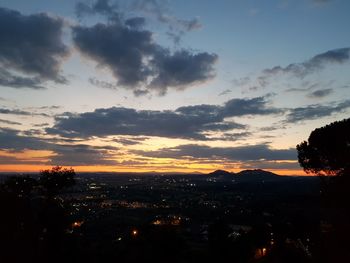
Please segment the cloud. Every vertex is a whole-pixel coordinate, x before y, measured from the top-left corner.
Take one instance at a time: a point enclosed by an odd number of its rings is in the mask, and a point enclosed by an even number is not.
[[[44,139],[33,136],[28,136],[22,135],[20,131],[6,128],[0,128],[0,150],[6,151],[10,153],[23,152],[27,150],[38,150],[53,151],[52,155],[45,159],[48,159],[47,164],[52,165],[110,165],[117,164],[115,158],[118,148],[110,146],[92,146],[84,144],[62,144],[54,143],[47,139]],[[24,162],[17,159],[17,163]]]
[[[326,97],[332,93],[333,93],[334,90],[330,88],[326,89],[322,89],[316,90],[309,94],[308,93],[308,97],[313,98],[321,98]]]
[[[49,123],[42,123],[38,124],[33,124],[34,127],[44,127],[49,126]]]
[[[204,52],[202,53],[193,53],[187,50],[180,50],[173,53],[168,50],[156,44],[153,40],[151,32],[146,30],[138,30],[129,27],[124,24],[113,23],[105,24],[100,23],[91,27],[77,26],[73,27],[73,39],[76,46],[83,54],[96,61],[99,66],[109,68],[117,80],[118,85],[130,89],[137,90],[141,87],[157,90],[159,94],[165,94],[169,88],[183,89],[190,85],[204,82],[214,77],[214,71],[213,67],[218,57],[217,55]]]
[[[62,30],[65,22],[60,18],[51,16],[44,13],[28,15],[24,15],[19,12],[4,8],[0,8],[0,33],[1,37],[0,54],[0,84],[5,86],[17,88],[27,87],[37,89],[43,88],[41,82],[48,80],[54,81],[58,83],[65,83],[66,79],[61,75],[60,68],[63,58],[67,56],[69,52],[67,47],[62,41]],[[14,71],[23,74],[29,75],[31,77],[23,77],[9,72]]]
[[[249,91],[255,91],[262,88],[265,88],[275,83],[275,77],[294,77],[302,81],[301,86],[303,87],[289,88],[285,92],[299,92],[308,91],[315,88],[321,83],[316,83],[310,84],[309,81],[305,81],[305,77],[309,76],[322,70],[326,68],[331,65],[339,65],[344,64],[350,61],[350,47],[346,47],[337,49],[329,50],[323,53],[318,54],[309,59],[302,62],[296,63],[292,63],[284,67],[279,65],[271,68],[267,68],[262,70],[254,79],[250,77],[235,79],[232,81],[233,85],[245,88]],[[336,81],[330,80],[328,85],[332,85]],[[323,85],[326,87],[327,85]]]
[[[205,82],[215,77],[214,65],[218,59],[218,55],[205,52],[196,53],[186,49],[179,49],[173,52],[169,49],[161,46],[154,41],[152,32],[143,28],[146,22],[145,17],[137,16],[123,18],[127,16],[115,5],[111,5],[107,0],[99,0],[90,5],[81,2],[76,6],[77,14],[81,16],[85,14],[100,14],[108,18],[107,23],[99,23],[90,27],[79,25],[73,27],[73,40],[77,48],[81,53],[97,62],[98,66],[108,68],[116,79],[119,86],[133,90],[135,95],[145,95],[139,91],[154,90],[160,95],[166,94],[168,88],[183,90],[189,86]],[[155,1],[135,1],[132,5],[132,9],[156,13],[159,20],[172,25],[172,29],[177,28],[173,25],[181,26],[182,30],[189,31],[199,27],[198,19],[188,20],[183,20],[170,16],[164,15],[161,2]],[[174,35],[173,31],[168,34]]]
[[[37,109],[42,110],[56,110],[64,108],[61,106],[56,105],[52,105],[50,106],[42,106],[37,108]]]
[[[169,9],[166,1],[150,0],[134,0],[131,5],[131,9],[135,11],[140,11],[144,13],[155,17],[159,22],[164,23],[168,25],[171,31],[192,31],[198,29],[202,27],[202,25],[197,17],[188,20],[179,18],[173,15]]]
[[[350,47],[335,49],[316,55],[310,59],[301,63],[296,63],[290,64],[286,67],[276,66],[272,68],[263,70],[265,71],[262,72],[266,75],[287,74],[291,74],[297,77],[302,78],[309,74],[311,74],[322,69],[329,64],[342,64],[349,61],[350,55],[349,57]]]
[[[51,157],[51,163],[57,165],[116,165],[117,163],[115,155],[116,148],[106,149],[106,147],[95,147],[88,145],[82,144],[77,145],[56,145],[54,150],[56,154],[55,156]]]
[[[120,144],[129,146],[131,145],[135,145],[139,144],[148,139],[147,137],[143,137],[137,136],[139,137],[135,137],[123,138],[125,137],[120,138],[116,138],[111,141],[115,142],[120,143]]]
[[[141,29],[146,23],[146,19],[143,17],[133,17],[131,18],[130,18],[125,21],[125,25],[129,26],[131,28],[137,29]]]
[[[233,91],[229,89],[227,89],[219,93],[219,96],[222,96],[227,95]]]
[[[119,23],[125,18],[125,25],[126,25],[132,28],[139,29],[143,27],[146,23],[146,16],[151,17],[161,23],[168,25],[169,29],[168,33],[172,32],[172,34],[180,37],[186,32],[196,30],[202,27],[198,17],[190,19],[182,19],[173,15],[166,1],[150,0],[138,0],[130,1],[127,3],[123,2],[126,10],[119,8],[120,1],[96,0],[91,3],[79,2],[76,5],[76,15],[80,18],[87,15],[95,15],[99,14],[107,17],[111,21]],[[141,16],[135,16],[127,18],[127,12],[132,14],[139,13],[144,16]]]
[[[89,78],[89,83],[97,87],[106,89],[117,90],[117,85],[112,83],[96,79],[97,78]]]
[[[1,119],[0,118],[0,123],[2,123],[12,125],[21,125],[21,123],[7,120]]]
[[[155,75],[149,85],[150,88],[158,90],[160,94],[166,93],[166,87],[171,87],[179,89],[185,89],[189,85],[197,84],[205,82],[215,76],[213,66],[219,57],[214,54],[210,54],[206,52],[195,54],[187,50],[180,50],[172,54],[167,50],[158,49],[158,50],[155,54],[152,64],[153,71]]]
[[[40,116],[49,117],[51,116],[45,113],[39,113],[31,112],[17,109],[13,109],[1,108],[0,106],[0,114],[20,115],[23,116]]]
[[[19,151],[27,149],[38,150],[48,150],[50,144],[40,139],[33,137],[21,136],[19,131],[17,130],[10,129],[6,128],[0,128],[0,149],[5,150],[3,149],[8,150]]]
[[[226,102],[223,110],[223,114],[227,117],[235,116],[252,115],[261,115],[278,114],[283,112],[283,110],[281,109],[274,108],[268,105],[268,102],[267,102],[265,97],[254,97],[256,98],[248,99],[233,99]]]
[[[47,128],[46,131],[51,134],[58,134],[65,137],[80,137],[85,138],[93,136],[103,137],[112,135],[155,136],[173,138],[177,138],[203,140],[211,140],[205,133],[216,132],[225,132],[236,129],[244,129],[245,126],[232,121],[226,121],[225,118],[242,116],[247,115],[268,115],[281,113],[283,110],[274,108],[268,105],[264,97],[260,97],[249,99],[233,99],[226,102],[223,106],[206,104],[182,107],[173,111],[167,110],[162,111],[142,110],[137,110],[129,108],[119,107],[96,109],[95,111],[78,114],[67,113],[62,116],[55,117],[55,125],[51,128]]]
[[[189,144],[173,147],[160,149],[153,151],[144,151],[138,150],[132,151],[136,154],[147,157],[162,158],[189,159],[187,158],[217,160],[217,159],[229,161],[243,161],[241,162],[263,160],[267,161],[276,160],[295,160],[297,156],[295,149],[270,149],[266,144],[234,147],[212,147],[205,145]]]
[[[137,89],[133,91],[135,97],[139,97],[144,96],[150,93],[149,92],[148,90],[147,90]]]
[[[14,88],[20,89],[21,88],[27,88],[39,90],[41,89],[45,89],[46,88],[42,86],[42,81],[37,77],[32,77],[34,78],[29,77],[25,77],[14,75],[8,71],[4,69],[0,68],[0,86],[4,86]]]
[[[330,116],[335,113],[343,112],[349,108],[350,108],[350,100],[346,100],[342,102],[340,102],[337,104],[323,105],[319,104],[311,105],[304,107],[300,107],[293,109],[291,109],[289,113],[287,115],[286,122],[293,123],[302,121],[307,120],[311,120],[318,119],[324,117]]]

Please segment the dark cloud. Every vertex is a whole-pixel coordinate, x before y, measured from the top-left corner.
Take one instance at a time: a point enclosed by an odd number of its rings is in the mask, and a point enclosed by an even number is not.
[[[7,120],[1,119],[0,118],[0,123],[8,124],[9,125],[21,125],[21,123]]]
[[[217,54],[211,54],[206,52],[198,53],[188,50],[182,49],[172,52],[167,48],[161,46],[154,42],[153,33],[143,28],[146,21],[144,17],[137,16],[124,19],[125,15],[118,9],[116,5],[112,5],[107,1],[98,0],[91,5],[83,3],[77,4],[77,12],[79,15],[86,14],[100,14],[108,17],[108,22],[104,23],[99,23],[93,26],[89,27],[78,25],[72,28],[74,42],[79,51],[83,54],[97,62],[99,66],[109,68],[117,81],[117,85],[134,90],[135,95],[145,94],[139,92],[152,89],[163,95],[167,92],[168,88],[183,89],[191,85],[204,82],[214,77],[214,65],[218,58]],[[199,22],[196,19],[187,21],[164,15],[160,11],[161,4],[156,1],[135,1],[133,5],[133,9],[138,10],[154,10],[151,12],[160,12],[158,17],[162,17],[163,22],[176,21],[176,25],[182,25],[183,30],[192,30],[197,27]]]
[[[131,137],[127,138],[116,138],[111,141],[113,141],[121,144],[124,145],[130,146],[131,145],[135,145],[139,144],[148,139],[147,137]]]
[[[92,146],[84,144],[62,144],[54,143],[49,140],[33,136],[24,136],[20,131],[11,129],[0,128],[0,150],[9,151],[13,153],[20,152],[27,150],[39,150],[52,151],[55,155],[50,156],[47,164],[54,165],[111,165],[118,163],[113,159],[118,148],[110,146]],[[26,134],[36,134],[31,131]],[[17,160],[17,164],[22,161]]]
[[[118,148],[105,149],[108,147],[94,147],[83,144],[78,145],[64,145],[56,146],[54,150],[57,155],[51,157],[51,163],[57,165],[115,165],[118,163],[115,159],[115,153],[114,151]]]
[[[137,89],[133,91],[135,97],[139,97],[144,96],[149,94],[149,92],[150,91],[141,89]]]
[[[19,12],[4,8],[0,8],[0,33],[1,37],[0,54],[0,67],[2,68],[0,74],[0,84],[6,86],[17,88],[27,87],[37,89],[43,88],[41,82],[48,80],[54,81],[58,83],[65,83],[66,79],[61,75],[60,66],[62,59],[68,55],[68,49],[62,41],[62,31],[64,23],[62,19],[48,15],[44,13],[29,15],[23,15]],[[30,77],[22,77],[9,72],[9,70],[30,75]]]
[[[89,83],[97,87],[106,89],[117,90],[117,85],[109,82],[99,80],[95,78],[89,78]]]
[[[118,22],[120,19],[120,15],[118,10],[118,6],[116,3],[112,4],[111,4],[109,0],[97,0],[90,3],[82,2],[78,2],[75,7],[75,11],[77,16],[81,18],[87,15],[93,15],[100,14],[105,16],[112,21]]]
[[[269,161],[274,160],[294,160],[297,158],[296,149],[270,149],[266,144],[258,145],[254,145],[234,147],[211,147],[206,145],[190,144],[168,148],[164,148],[154,151],[132,151],[135,153],[146,157],[161,158],[167,158],[186,159],[190,158],[199,159],[219,159],[229,161],[244,161],[265,160]]]
[[[40,116],[49,117],[51,116],[45,113],[39,113],[31,112],[17,109],[13,109],[1,108],[0,106],[0,114],[20,115],[25,116]]]
[[[43,110],[55,110],[62,109],[62,106],[54,105],[50,105],[52,106],[44,106],[38,107],[38,109]]]
[[[141,29],[146,23],[146,19],[143,17],[134,17],[127,19],[125,22],[125,24],[131,28],[137,29]]]
[[[250,99],[233,99],[227,102],[223,106],[215,105],[198,105],[181,107],[173,111],[160,111],[142,110],[138,111],[134,109],[119,107],[115,107],[103,109],[96,109],[95,111],[78,114],[69,113],[55,118],[55,125],[51,128],[47,128],[46,131],[51,134],[58,134],[65,137],[82,137],[120,135],[132,135],[155,136],[174,138],[194,139],[201,140],[211,140],[205,133],[216,132],[225,132],[235,129],[245,129],[244,125],[236,123],[232,121],[225,121],[225,118],[242,116],[247,115],[264,115],[277,114],[284,111],[269,106],[264,97],[259,97]]]
[[[172,54],[167,50],[158,49],[152,62],[152,67],[155,74],[149,85],[150,88],[158,90],[160,94],[166,93],[166,87],[170,87],[178,89],[185,89],[188,85],[202,83],[214,77],[215,75],[213,70],[213,66],[218,59],[217,55],[204,52],[195,54],[187,50],[180,50]]]
[[[201,116],[191,116],[177,113],[170,111],[137,111],[133,109],[112,107],[107,109],[97,109],[93,112],[84,113],[66,118],[56,118],[56,123],[53,128],[48,128],[47,133],[53,133],[68,137],[84,137],[97,136],[120,135],[134,135],[157,136],[175,138],[188,138],[205,139],[205,136],[201,134],[204,125],[208,123],[208,119],[202,119]]]
[[[255,97],[257,98],[247,99],[233,99],[226,102],[223,110],[223,114],[227,117],[235,116],[252,115],[265,115],[282,113],[284,111],[281,109],[274,108],[270,106],[269,106],[267,101],[266,101],[265,97]]]
[[[334,90],[330,88],[328,89],[322,89],[316,90],[309,94],[308,93],[308,97],[313,98],[321,98],[326,97],[332,93],[333,93]]]
[[[289,88],[284,91],[286,92],[308,92],[307,96],[311,98],[321,98],[330,95],[334,90],[332,87],[335,82],[335,80],[330,80],[325,83],[321,82],[317,82],[313,83],[314,82],[306,81],[302,82],[298,88]]]
[[[33,124],[34,127],[44,127],[49,126],[49,123],[43,123],[39,124]]]
[[[219,93],[219,96],[227,95],[233,91],[229,89],[227,89]]]
[[[179,18],[173,15],[169,9],[166,1],[152,0],[136,0],[132,2],[132,3],[130,8],[135,11],[140,11],[148,15],[154,16],[159,22],[167,24],[172,31],[179,31],[177,32],[186,31],[190,31],[198,29],[203,27],[198,18],[193,18],[188,20]]]
[[[315,72],[324,68],[328,64],[341,64],[349,61],[350,56],[349,55],[350,49],[349,47],[343,48],[331,50],[317,55],[306,61],[301,63],[296,63],[290,64],[285,67],[277,66],[273,68],[263,70],[265,71],[262,72],[266,75],[287,74],[291,74],[297,77],[303,78],[307,75]]]
[[[15,75],[4,69],[0,68],[0,86],[2,86],[20,89],[21,88],[27,88],[41,90],[39,89],[44,89],[46,88],[42,86],[42,82],[40,78],[36,77],[24,77]]]
[[[118,84],[122,86],[131,87],[137,86],[141,83],[144,82],[149,74],[149,69],[142,63],[143,55],[143,49],[147,50],[151,48],[149,45],[151,41],[151,33],[147,31],[138,31],[116,25],[98,24],[92,27],[87,27],[77,26],[73,28],[73,38],[76,45],[82,53],[97,61],[100,66],[105,66],[110,68],[113,74],[118,80]]]
[[[21,151],[26,149],[37,150],[48,150],[50,145],[50,144],[40,139],[34,137],[22,136],[18,130],[16,130],[5,128],[0,128],[0,149],[5,150]]]
[[[293,123],[301,121],[308,120],[318,119],[324,117],[330,116],[335,113],[343,112],[349,108],[350,108],[350,100],[345,100],[347,101],[340,102],[336,104],[328,105],[323,105],[319,104],[311,105],[304,107],[300,107],[293,109],[291,109],[287,116],[286,121],[290,123]]]
[[[36,164],[40,163],[45,162],[42,158],[34,157],[29,160],[27,159],[21,159],[17,156],[15,156],[1,155],[1,152],[0,155],[0,164],[6,164],[4,165],[13,164]]]
[[[154,43],[151,32],[146,30],[138,30],[128,27],[123,24],[112,23],[106,24],[100,23],[90,27],[77,26],[73,28],[73,39],[78,49],[85,55],[98,62],[99,66],[106,67],[110,69],[117,80],[119,86],[138,90],[140,86],[157,90],[159,94],[165,94],[168,88],[184,89],[189,85],[204,82],[214,77],[213,66],[217,59],[217,55],[204,52],[202,53],[193,53],[187,50],[182,50],[172,53],[167,49],[160,46]]]

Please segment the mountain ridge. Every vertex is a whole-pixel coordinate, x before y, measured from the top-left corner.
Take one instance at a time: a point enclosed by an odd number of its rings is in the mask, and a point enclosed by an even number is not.
[[[260,169],[250,169],[246,170],[243,170],[237,173],[229,172],[225,170],[216,170],[212,172],[207,174],[208,176],[223,180],[228,180],[249,181],[268,181],[281,179],[284,176],[281,176],[272,172]]]

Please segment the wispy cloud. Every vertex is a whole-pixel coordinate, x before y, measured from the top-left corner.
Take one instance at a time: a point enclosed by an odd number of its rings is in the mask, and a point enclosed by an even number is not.
[[[350,100],[345,100],[345,101],[326,105],[322,104],[315,104],[303,107],[299,107],[297,108],[291,109],[289,113],[287,114],[286,121],[290,123],[294,123],[307,120],[311,120],[318,119],[324,117],[330,116],[335,113],[343,112],[348,109],[350,108]]]
[[[263,70],[263,73],[268,76],[268,75],[285,74],[291,74],[297,77],[302,78],[309,74],[313,73],[324,68],[327,64],[342,64],[349,61],[350,55],[349,57],[350,47],[335,49],[316,55],[310,59],[305,61],[301,63],[296,63],[290,64],[285,67],[280,66],[276,66],[272,68]]]

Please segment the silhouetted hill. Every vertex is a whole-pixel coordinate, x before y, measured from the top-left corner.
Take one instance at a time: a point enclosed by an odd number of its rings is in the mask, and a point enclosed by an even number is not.
[[[236,174],[238,176],[236,177],[238,180],[251,181],[269,181],[281,179],[282,177],[274,173],[267,171],[259,169],[255,169],[253,170],[244,170]]]
[[[236,174],[223,170],[217,170],[215,171],[210,173],[207,175],[214,177],[231,177],[235,175]]]
[[[238,173],[234,173],[223,170],[217,170],[208,174],[209,176],[217,178],[224,180],[234,180],[239,182],[244,181],[244,182],[248,182],[273,181],[278,180],[282,178],[282,176],[280,176],[274,173],[267,171],[259,169],[256,169],[252,170],[245,170],[241,171]]]
[[[245,170],[241,171],[235,175],[243,176],[247,176],[264,177],[273,177],[280,176],[276,174],[269,171],[267,171],[260,169],[254,169],[252,170]]]

